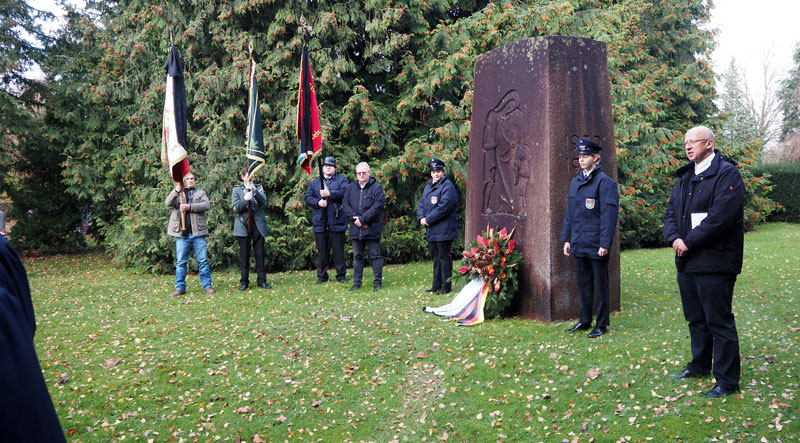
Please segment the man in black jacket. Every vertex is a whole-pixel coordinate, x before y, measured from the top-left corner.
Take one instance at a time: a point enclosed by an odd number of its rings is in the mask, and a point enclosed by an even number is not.
[[[723,397],[739,391],[740,369],[739,341],[732,308],[734,284],[742,266],[744,230],[743,215],[745,188],[735,162],[714,149],[714,133],[708,128],[700,126],[687,131],[683,145],[690,163],[677,170],[680,178],[671,195],[664,220],[665,240],[674,248],[678,282],[685,318],[689,325],[692,359],[680,373],[667,375],[678,379],[707,376],[713,368],[716,385],[702,397]]]
[[[353,256],[353,284],[351,291],[357,290],[362,286],[363,263],[365,246],[368,249],[373,272],[373,291],[380,291],[382,284],[382,274],[383,262],[380,249],[381,229],[381,221],[385,200],[385,195],[383,187],[370,177],[370,169],[368,163],[362,162],[356,166],[356,173],[357,181],[348,186],[343,202],[343,208],[345,215],[350,222],[349,236],[352,242]]]
[[[342,206],[342,202],[349,183],[345,177],[336,173],[336,164],[334,156],[324,157],[322,183],[319,178],[314,178],[310,183],[304,197],[305,201],[312,209],[312,219],[313,231],[318,251],[317,264],[317,285],[329,281],[328,271],[331,259],[330,253],[333,249],[333,261],[336,271],[336,280],[341,283],[346,283],[345,236],[347,221]]]

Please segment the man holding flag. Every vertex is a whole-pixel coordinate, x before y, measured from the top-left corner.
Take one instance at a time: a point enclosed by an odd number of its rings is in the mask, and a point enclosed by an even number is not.
[[[248,166],[241,171],[242,185],[234,187],[232,194],[232,206],[235,213],[234,228],[234,236],[238,239],[240,248],[240,283],[239,290],[243,291],[249,288],[249,264],[251,244],[255,255],[257,279],[258,286],[263,289],[271,289],[271,285],[267,284],[264,262],[264,239],[267,234],[267,228],[264,209],[267,202],[266,195],[262,187],[253,183],[254,174],[265,165],[265,154],[263,142],[263,129],[257,91],[256,74],[257,65],[252,58],[252,44],[250,48],[251,57],[249,63],[248,124],[246,136],[246,154]]]
[[[176,186],[167,197],[165,204],[172,209],[167,233],[176,238],[176,256],[175,291],[170,295],[177,296],[185,294],[187,266],[189,250],[193,249],[198,262],[201,284],[205,293],[210,295],[216,292],[213,288],[205,238],[209,234],[205,213],[210,207],[210,202],[205,192],[195,188],[195,176],[190,172],[186,149],[186,98],[183,68],[177,48],[173,45],[170,50],[165,70],[167,74],[163,120],[162,146],[161,155],[162,162],[168,165],[170,175]]]

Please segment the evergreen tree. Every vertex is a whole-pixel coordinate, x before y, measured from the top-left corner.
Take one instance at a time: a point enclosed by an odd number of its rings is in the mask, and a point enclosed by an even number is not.
[[[744,143],[760,140],[763,145],[763,134],[759,133],[757,124],[751,110],[748,106],[744,91],[742,89],[742,74],[737,62],[733,58],[722,78],[723,82],[723,92],[720,96],[721,106],[723,112],[721,125],[722,130],[720,135],[729,140],[737,140]]]
[[[299,23],[302,16],[312,27],[309,44],[323,131],[323,154],[336,156],[340,174],[351,176],[358,161],[367,161],[387,192],[384,239],[388,261],[411,260],[426,257],[424,237],[412,214],[427,176],[425,160],[432,156],[443,158],[454,181],[465,190],[475,58],[487,51],[522,38],[549,35],[569,35],[594,38],[607,43],[621,190],[623,245],[660,244],[663,211],[676,168],[683,163],[682,134],[689,127],[708,120],[713,113],[714,83],[709,61],[713,35],[704,29],[710,5],[702,0],[652,2],[640,0],[585,0],[502,2],[439,0],[368,0],[356,7],[349,1],[197,1],[151,3],[134,0],[113,3],[89,1],[89,10],[69,23],[75,57],[63,75],[76,83],[58,90],[63,94],[77,91],[80,113],[64,117],[65,179],[74,195],[94,201],[98,220],[115,256],[126,264],[154,270],[172,268],[172,244],[165,232],[167,208],[162,203],[172,184],[159,160],[166,57],[171,35],[183,58],[187,85],[190,165],[211,199],[209,248],[212,265],[234,263],[237,254],[231,234],[230,191],[244,162],[248,45],[253,44],[269,168],[255,178],[263,182],[269,197],[270,236],[266,239],[272,268],[307,268],[314,262],[313,239],[302,196],[309,179],[297,166],[298,146],[295,126],[299,56],[304,37]]]
[[[789,72],[788,76],[783,80],[778,95],[780,101],[780,105],[783,115],[783,119],[781,127],[780,138],[783,139],[800,131],[800,41],[796,46],[793,58],[793,66]]]

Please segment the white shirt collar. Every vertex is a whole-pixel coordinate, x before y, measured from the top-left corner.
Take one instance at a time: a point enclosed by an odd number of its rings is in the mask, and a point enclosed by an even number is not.
[[[716,154],[712,151],[711,155],[710,155],[705,159],[699,163],[696,163],[694,169],[695,175],[698,175],[705,171],[710,165],[715,155]]]

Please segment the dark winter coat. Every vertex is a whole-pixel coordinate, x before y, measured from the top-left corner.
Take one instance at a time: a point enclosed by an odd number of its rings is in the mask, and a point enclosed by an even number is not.
[[[48,391],[34,346],[35,320],[29,285],[26,272],[16,252],[4,238],[0,235],[0,432],[2,436],[0,440],[12,442],[64,442],[65,438]]]
[[[698,176],[694,176],[694,163],[690,163],[680,168],[677,172],[680,178],[671,195],[664,219],[664,230],[665,240],[671,245],[675,239],[682,238],[689,252],[682,257],[675,257],[677,271],[688,273],[709,273],[736,274],[741,273],[743,254],[744,226],[743,212],[745,197],[745,190],[743,181],[734,160],[724,156],[715,150],[715,155],[709,167]],[[697,214],[708,213],[696,227],[691,228],[691,217],[692,213]]]
[[[426,230],[426,238],[428,242],[454,240],[457,236],[457,212],[459,200],[458,192],[454,184],[445,174],[436,184],[429,180],[423,191],[417,210],[417,222],[424,218],[428,224]]]
[[[356,182],[351,183],[348,187],[343,200],[343,208],[347,219],[350,223],[349,238],[358,240],[381,239],[381,221],[385,200],[384,188],[371,176],[363,188]],[[353,216],[358,216],[363,226],[359,227],[354,224]]]
[[[326,232],[326,224],[323,218],[323,212],[327,212],[327,225],[330,232],[344,232],[347,227],[347,221],[343,209],[343,200],[349,184],[347,178],[338,174],[334,174],[330,179],[326,180],[327,186],[331,194],[327,199],[328,201],[327,211],[323,211],[324,208],[319,207],[318,203],[322,198],[320,194],[321,188],[319,178],[313,179],[310,183],[305,194],[305,202],[312,207],[312,220],[313,232],[318,233]]]
[[[571,180],[568,193],[568,200],[560,235],[561,242],[570,242],[570,255],[598,259],[605,258],[598,255],[598,248],[611,249],[619,214],[619,198],[617,184],[607,175],[603,171],[601,166],[597,165],[588,177],[584,177],[583,171]]]

